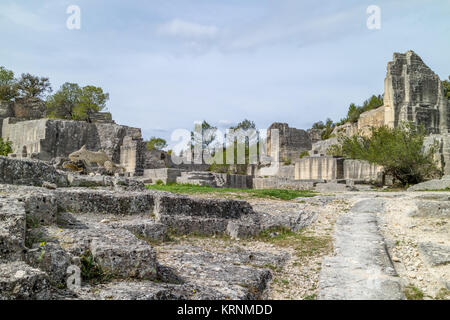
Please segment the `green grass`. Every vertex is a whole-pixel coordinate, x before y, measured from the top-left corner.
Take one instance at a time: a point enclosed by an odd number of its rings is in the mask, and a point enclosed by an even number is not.
[[[148,189],[158,190],[181,194],[212,194],[223,195],[244,196],[256,198],[271,198],[285,200],[291,200],[300,197],[312,197],[318,194],[316,192],[307,190],[296,190],[274,189],[249,189],[227,188],[215,188],[207,186],[204,186],[185,184],[170,183],[165,185],[146,185]]]
[[[310,234],[304,230],[293,232],[285,228],[274,228],[272,229],[264,230],[254,239],[258,240],[268,242],[280,247],[289,247],[294,249],[298,258],[305,258],[316,255],[322,255],[331,251],[332,249],[332,239],[327,236],[317,236]]]
[[[424,296],[424,293],[418,288],[411,284],[404,288],[404,294],[407,300],[423,300]]]

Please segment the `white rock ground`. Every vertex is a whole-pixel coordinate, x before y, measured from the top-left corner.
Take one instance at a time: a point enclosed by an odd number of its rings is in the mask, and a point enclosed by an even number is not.
[[[442,192],[344,192],[288,201],[246,198],[257,213],[292,217],[303,211],[308,225],[298,232],[268,231],[254,237],[239,240],[224,236],[172,235],[171,241],[158,241],[165,238],[151,228],[156,227],[151,216],[126,216],[102,214],[73,214],[77,221],[71,221],[72,214],[67,213],[69,227],[47,225],[39,230],[56,239],[66,252],[77,251],[79,246],[88,246],[122,278],[95,285],[86,285],[74,295],[67,294],[53,295],[52,299],[173,299],[178,298],[197,299],[214,298],[237,299],[401,299],[406,298],[449,299],[450,279],[450,194]],[[42,289],[49,285],[42,272],[23,263],[14,263],[0,265],[5,272],[0,276],[0,290],[12,290],[18,280],[35,279]],[[68,254],[47,243],[48,257],[60,260]],[[148,243],[136,237],[136,233],[151,233],[157,241]],[[163,282],[153,279],[154,268],[158,268],[165,278]],[[117,257],[125,258],[132,269],[122,268]],[[5,188],[2,197],[9,197],[18,190]],[[22,264],[24,269],[22,278],[14,280]],[[157,261],[158,265],[150,265],[145,270],[146,260]],[[202,198],[223,196],[207,194],[195,196]],[[42,250],[36,247],[36,255],[38,259]],[[63,275],[54,274],[52,278],[62,279]],[[178,277],[184,279],[184,284],[177,284]],[[242,195],[230,196],[241,199]],[[54,265],[49,260],[48,268]],[[16,221],[10,217],[8,221]]]

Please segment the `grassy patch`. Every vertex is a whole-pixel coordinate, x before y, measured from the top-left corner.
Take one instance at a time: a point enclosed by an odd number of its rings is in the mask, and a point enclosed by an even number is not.
[[[303,230],[293,232],[285,228],[275,228],[262,231],[256,238],[258,240],[272,243],[275,245],[282,247],[292,247],[296,252],[298,257],[303,258],[315,255],[328,253],[332,248],[332,241],[331,237],[323,236],[317,236],[308,234]]]
[[[407,300],[423,300],[424,296],[424,293],[418,288],[411,284],[404,288],[404,294]]]
[[[311,197],[317,195],[317,192],[306,190],[296,190],[274,189],[249,189],[227,188],[215,188],[207,186],[203,186],[187,184],[182,184],[170,183],[165,185],[147,185],[146,187],[149,189],[165,191],[182,194],[212,194],[223,195],[244,196],[256,198],[269,198],[285,200],[291,200],[300,197]]]

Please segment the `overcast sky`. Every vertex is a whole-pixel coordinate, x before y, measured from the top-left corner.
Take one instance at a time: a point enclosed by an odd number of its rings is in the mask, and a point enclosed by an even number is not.
[[[168,138],[173,130],[179,128],[192,129],[194,121],[204,120],[224,128],[245,118],[254,120],[259,128],[266,128],[273,122],[287,122],[291,127],[308,128],[314,122],[329,117],[336,121],[345,116],[350,102],[360,103],[371,95],[383,93],[386,65],[392,58],[392,53],[413,50],[421,56],[425,63],[444,80],[450,73],[450,0],[386,0],[303,1],[257,0],[149,0],[69,0],[0,0],[0,64],[18,74],[25,72],[49,77],[55,90],[65,81],[100,86],[111,95],[108,107],[117,123],[142,128],[145,139],[153,135]],[[81,10],[81,30],[69,30],[66,25],[68,5],[78,5]],[[366,23],[368,16],[366,10],[369,5],[378,5],[381,10],[381,30],[368,30]]]

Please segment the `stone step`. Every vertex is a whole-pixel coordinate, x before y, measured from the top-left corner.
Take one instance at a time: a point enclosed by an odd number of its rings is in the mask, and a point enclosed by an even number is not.
[[[0,300],[45,300],[50,298],[50,283],[46,273],[31,267],[24,262],[19,261],[5,264],[0,264]]]

